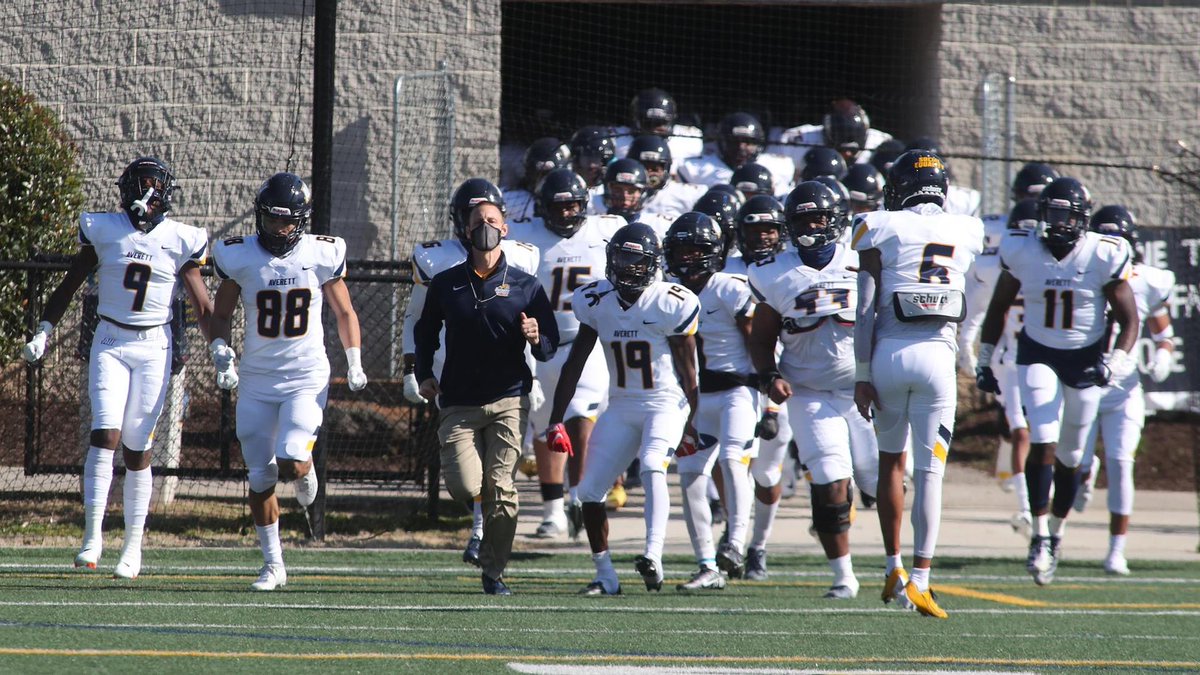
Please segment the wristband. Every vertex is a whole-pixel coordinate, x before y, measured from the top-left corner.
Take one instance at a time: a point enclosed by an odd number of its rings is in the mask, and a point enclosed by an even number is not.
[[[1154,332],[1150,334],[1150,338],[1156,343],[1162,342],[1170,339],[1174,337],[1173,325],[1169,323],[1161,332]]]
[[[992,360],[996,345],[987,343],[981,343],[978,352],[977,363],[978,367],[983,368],[991,367]]]
[[[361,369],[361,351],[359,347],[353,347],[345,349],[345,353],[349,369]]]
[[[871,382],[871,366],[870,362],[865,362],[855,361],[855,382]]]

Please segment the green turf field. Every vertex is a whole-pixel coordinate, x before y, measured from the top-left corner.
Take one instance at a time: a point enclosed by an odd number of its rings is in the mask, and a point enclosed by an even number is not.
[[[1200,671],[1200,569],[1185,563],[1134,563],[1135,577],[1108,579],[1091,564],[1064,562],[1052,587],[1036,588],[1018,560],[938,560],[933,583],[951,619],[939,621],[884,607],[878,599],[882,559],[857,557],[856,568],[863,587],[857,600],[838,604],[819,598],[829,580],[825,563],[814,557],[771,557],[771,582],[734,582],[724,591],[688,596],[673,591],[691,570],[690,558],[667,558],[664,593],[646,593],[628,555],[617,559],[624,595],[591,599],[574,596],[591,577],[590,559],[581,554],[521,555],[509,567],[513,598],[482,596],[477,571],[462,564],[456,551],[288,550],[289,586],[273,593],[257,594],[248,591],[260,561],[257,549],[147,550],[142,576],[131,583],[110,578],[117,551],[110,551],[96,573],[71,570],[72,550],[20,549],[0,552],[0,672],[330,672],[570,673],[693,672],[1073,672]]]

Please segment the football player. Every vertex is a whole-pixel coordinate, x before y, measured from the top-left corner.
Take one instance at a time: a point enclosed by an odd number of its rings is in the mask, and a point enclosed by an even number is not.
[[[571,167],[583,178],[594,194],[601,194],[601,183],[604,177],[605,167],[615,158],[615,146],[610,128],[596,125],[589,125],[580,128],[573,134],[568,143],[570,154]]]
[[[1002,334],[1006,314],[1019,292],[1024,296],[1025,325],[1017,338],[1017,360],[1020,397],[1030,429],[1030,451],[1024,468],[1034,523],[1026,568],[1039,586],[1052,582],[1060,556],[1064,522],[1074,502],[1087,433],[1097,415],[1105,384],[1127,378],[1137,365],[1130,353],[1138,335],[1136,300],[1128,280],[1132,273],[1132,253],[1125,239],[1087,231],[1091,205],[1087,189],[1075,178],[1059,177],[1044,188],[1038,198],[1037,230],[1010,229],[1000,244],[1001,271],[980,332],[977,383],[981,390],[995,394],[1002,392],[991,366],[996,346]],[[1114,349],[1107,354],[1105,305],[1120,328]]]
[[[764,166],[755,162],[749,162],[734,170],[729,182],[747,199],[759,195],[774,195],[774,182],[770,171]]]
[[[717,568],[736,578],[743,574],[745,543],[749,523],[752,492],[747,466],[756,453],[755,422],[758,418],[758,398],[747,346],[754,304],[745,275],[723,273],[723,236],[715,221],[704,213],[690,212],[679,217],[670,228],[663,243],[667,271],[698,297],[702,309],[697,336],[700,396],[694,423],[700,442],[693,455],[676,454],[683,495],[683,511],[699,568],[690,580],[677,586],[677,590],[687,591],[724,588],[725,580]],[[719,461],[728,509],[727,541],[719,552],[715,547],[712,531],[712,515],[708,499],[708,476]]]
[[[869,163],[855,163],[848,168],[846,175],[842,181],[847,190],[850,210],[853,215],[874,211],[879,209],[882,202],[882,194],[883,180],[878,170]]]
[[[716,153],[707,153],[700,157],[686,159],[679,167],[680,178],[685,182],[710,186],[720,183],[730,183],[733,171],[749,162],[757,162],[769,170],[775,183],[773,193],[778,194],[786,193],[796,167],[790,158],[761,152],[766,140],[763,124],[750,113],[736,112],[725,117],[720,124]]]
[[[982,194],[972,188],[955,184],[948,164],[943,157],[943,164],[947,166],[947,172],[949,183],[944,210],[948,213],[975,216],[979,216],[982,202]],[[920,137],[907,144],[907,150],[922,149],[933,153],[942,158],[943,154],[938,141],[929,137]]]
[[[884,190],[884,210],[856,216],[851,243],[860,256],[858,280],[859,301],[854,346],[856,365],[855,403],[864,418],[874,420],[879,446],[878,510],[887,561],[887,574],[882,596],[885,603],[895,600],[927,616],[947,618],[930,591],[929,578],[941,517],[941,487],[953,431],[956,402],[956,325],[965,315],[965,274],[983,247],[983,224],[978,218],[950,214],[943,210],[948,184],[944,163],[935,153],[915,149],[899,157],[890,170]],[[905,449],[911,435],[914,472],[913,526],[914,546],[912,576],[904,570],[900,550]]]
[[[596,348],[604,353],[609,372],[609,401],[592,434],[579,493],[597,577],[580,592],[586,595],[612,595],[622,592],[608,549],[606,493],[635,457],[639,458],[645,495],[646,539],[644,553],[635,559],[635,567],[648,590],[659,591],[663,583],[662,555],[669,509],[666,471],[676,446],[686,455],[697,442],[692,420],[697,405],[695,338],[701,307],[695,295],[683,286],[658,280],[661,253],[658,239],[649,225],[634,222],[618,230],[606,246],[606,277],[576,289],[571,306],[581,324],[555,390],[547,440],[551,450],[570,453],[572,447],[562,422],[590,353]]]
[[[98,278],[100,320],[89,356],[89,396],[92,413],[90,440],[83,471],[84,541],[74,561],[75,567],[95,570],[103,552],[102,526],[112,479],[114,453],[120,444],[126,469],[124,488],[125,539],[114,577],[134,580],[140,573],[143,532],[152,492],[150,443],[167,392],[172,356],[172,301],[177,283],[181,282],[196,312],[201,331],[208,340],[212,305],[199,271],[207,257],[208,243],[205,231],[167,217],[177,185],[174,174],[165,162],[153,157],[139,157],[127,166],[119,178],[120,213],[81,213],[79,228],[79,248],[66,275],[48,299],[37,330],[23,349],[23,357],[31,365],[41,360],[53,329],[64,315],[76,291],[94,271]]]
[[[728,263],[728,257],[734,247],[736,224],[736,215],[743,202],[740,193],[735,190],[726,191],[717,186],[712,186],[693,205],[692,210],[708,215],[713,218],[722,232],[723,240],[723,253]]]
[[[643,202],[644,213],[672,219],[683,213],[690,211],[698,199],[706,193],[705,186],[682,183],[673,176],[672,170],[673,162],[670,147],[662,137],[654,135],[643,135],[636,137],[628,147],[628,157],[641,163],[647,172],[647,190]]]
[[[649,178],[646,170],[638,160],[627,157],[611,161],[604,171],[603,192],[599,195],[593,196],[589,213],[604,214],[621,217],[628,223],[642,222],[652,227],[658,237],[663,236],[670,225],[672,219],[660,213],[645,212],[643,208],[646,195],[649,188]]]
[[[322,328],[322,305],[327,302],[336,320],[348,367],[347,383],[351,391],[363,390],[368,381],[361,364],[360,326],[345,283],[345,241],[338,237],[307,234],[312,214],[312,192],[300,177],[287,172],[274,174],[259,188],[255,201],[256,234],[227,238],[214,248],[214,269],[221,280],[213,303],[211,352],[220,389],[240,389],[236,408],[237,432],[248,474],[250,508],[265,561],[251,589],[265,592],[286,585],[288,578],[282,555],[278,522],[280,510],[274,487],[279,480],[294,481],[297,501],[306,509],[316,499],[318,484],[311,457],[327,399],[330,371]],[[232,316],[240,299],[245,310],[247,327],[240,364],[235,365],[236,353],[230,345]]]
[[[616,215],[586,216],[588,189],[583,179],[568,168],[555,169],[542,180],[537,196],[541,217],[527,223],[512,223],[508,238],[534,245],[541,252],[536,274],[548,296],[557,322],[560,347],[550,361],[537,364],[536,376],[543,392],[554,392],[571,343],[579,330],[579,322],[572,309],[571,300],[575,290],[599,278],[606,264],[605,244],[626,221]],[[585,365],[575,392],[565,414],[564,424],[576,453],[569,458],[561,454],[549,452],[541,436],[534,440],[543,507],[543,520],[534,535],[540,538],[551,538],[566,534],[577,538],[582,528],[582,514],[577,492],[581,477],[588,441],[596,419],[602,410],[608,387],[608,374],[601,351],[594,350]],[[550,407],[543,404],[530,412],[532,429],[543,430],[548,427]],[[564,506],[563,474],[565,464],[570,473],[570,501]]]
[[[1129,569],[1124,552],[1134,497],[1133,464],[1145,417],[1145,403],[1139,374],[1136,369],[1121,379],[1114,379],[1101,399],[1098,416],[1091,426],[1081,467],[1084,478],[1074,506],[1080,512],[1086,507],[1098,470],[1094,463],[1096,438],[1102,435],[1108,482],[1108,507],[1110,514],[1110,544],[1102,569],[1113,575],[1129,575]],[[1164,382],[1172,373],[1174,361],[1173,329],[1167,303],[1176,279],[1172,272],[1143,263],[1136,247],[1138,236],[1135,218],[1123,205],[1110,205],[1097,210],[1090,220],[1090,230],[1103,235],[1123,237],[1133,249],[1133,270],[1129,280],[1139,317],[1144,317],[1155,351],[1147,372],[1154,382]]]
[[[801,164],[808,147],[824,146],[836,149],[847,164],[871,161],[875,149],[892,138],[890,134],[872,128],[866,112],[855,102],[845,97],[833,101],[821,124],[802,125],[785,130],[779,139],[783,149],[778,152],[792,157],[796,164]]]
[[[506,210],[502,192],[493,184],[484,178],[472,178],[461,184],[451,197],[450,214],[455,238],[423,242],[415,245],[412,258],[413,285],[403,321],[402,342],[404,370],[403,383],[403,394],[408,401],[419,404],[428,402],[420,394],[416,374],[414,328],[422,313],[428,290],[427,285],[437,274],[460,264],[467,259],[470,244],[466,237],[469,215],[473,207],[483,202],[495,204],[503,215]],[[507,238],[500,243],[507,263],[529,274],[536,274],[539,254],[534,246]],[[483,532],[483,514],[481,497],[477,491],[473,504],[469,506],[473,514],[471,534],[463,554],[463,561],[479,567],[479,555]],[[530,396],[531,408],[543,401],[545,397],[535,379]],[[435,354],[434,376],[440,378],[444,357],[444,349],[440,348]],[[445,346],[444,334],[438,343]]]
[[[503,190],[506,209],[506,218],[510,224],[527,222],[535,217],[536,190],[542,178],[554,169],[567,167],[570,162],[570,149],[558,139],[553,137],[541,137],[530,143],[523,156],[523,176],[519,187]]]
[[[703,134],[699,128],[675,123],[678,117],[676,103],[670,94],[659,88],[651,88],[638,92],[631,101],[630,108],[631,127],[616,127],[614,131],[617,157],[628,156],[631,142],[641,135],[653,135],[663,139],[669,146],[671,155],[678,160],[701,156],[704,148]]]
[[[845,177],[848,171],[846,163],[841,154],[833,148],[817,146],[808,149],[804,154],[802,167],[798,167],[799,181],[809,181],[814,180],[819,176],[830,176],[839,181]]]
[[[858,481],[863,490],[874,493],[878,456],[871,425],[855,411],[853,395],[854,374],[853,341],[857,289],[853,270],[858,264],[858,255],[840,241],[844,224],[836,214],[834,194],[826,185],[814,181],[801,183],[789,194],[784,207],[787,231],[795,249],[756,262],[749,270],[750,285],[759,302],[751,334],[751,349],[762,390],[775,404],[786,404],[801,460],[811,474],[813,522],[834,576],[826,599],[850,599],[856,597],[859,587],[850,556],[851,495],[850,480],[856,469],[851,446],[858,446],[866,461]],[[776,342],[783,344],[782,354],[776,360]]]

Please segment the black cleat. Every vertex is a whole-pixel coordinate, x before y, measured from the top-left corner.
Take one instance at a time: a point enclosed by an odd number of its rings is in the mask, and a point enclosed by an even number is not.
[[[493,579],[485,574],[481,574],[483,591],[486,595],[511,596],[512,592],[511,590],[502,579]]]
[[[480,554],[480,550],[482,541],[480,537],[472,536],[463,552],[462,558],[463,562],[476,567],[481,567]]]
[[[648,591],[661,591],[663,580],[658,567],[658,563],[644,555],[640,555],[635,558],[635,567],[637,571],[642,577]]]

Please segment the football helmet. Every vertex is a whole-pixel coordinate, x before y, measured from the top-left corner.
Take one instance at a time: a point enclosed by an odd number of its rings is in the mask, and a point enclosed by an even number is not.
[[[784,207],[788,234],[796,249],[818,249],[835,242],[841,237],[845,222],[837,210],[837,199],[833,191],[824,183],[816,181],[807,181],[799,184],[787,196]]]
[[[834,102],[830,112],[824,116],[822,129],[825,142],[834,149],[848,162],[856,158],[865,147],[870,126],[868,116],[860,106],[850,99],[839,99]]]
[[[883,180],[877,169],[869,163],[857,163],[850,166],[842,182],[848,193],[848,198],[851,208],[857,212],[873,211],[877,210],[882,200],[883,192]]]
[[[718,183],[710,186],[709,191],[723,192],[732,196],[737,204],[738,208],[745,204],[746,199],[745,195],[728,183]]]
[[[614,160],[608,164],[604,176],[604,190],[603,199],[608,214],[621,216],[632,222],[641,210],[648,184],[648,175],[646,170],[638,160],[626,157]],[[617,189],[618,185],[627,187]]]
[[[1036,230],[1038,219],[1037,200],[1031,198],[1023,199],[1016,203],[1010,211],[1006,224],[1006,229]]]
[[[907,151],[896,159],[889,171],[884,190],[884,207],[890,211],[897,211],[918,204],[928,202],[940,205],[944,204],[948,187],[948,180],[944,163],[938,155],[928,150],[918,149]]]
[[[753,115],[743,112],[737,112],[726,116],[720,121],[718,137],[718,148],[721,159],[729,166],[735,169],[748,162],[754,161],[760,152],[766,140],[765,131],[761,122]]]
[[[801,181],[813,181],[817,176],[829,175],[839,180],[843,179],[847,172],[847,165],[842,155],[836,150],[830,147],[815,146],[808,149],[804,156],[804,166],[801,172]]]
[[[747,264],[765,259],[782,251],[786,221],[783,205],[772,195],[758,195],[748,200],[740,209],[736,217],[736,243],[743,258]]]
[[[761,194],[773,195],[774,191],[772,175],[767,168],[755,162],[747,162],[733,172],[730,183],[747,198]]]
[[[634,222],[621,227],[612,237],[606,246],[606,277],[618,292],[629,294],[639,294],[653,283],[657,278],[659,270],[660,248],[657,237],[652,228],[644,223]]]
[[[724,245],[722,232],[714,219],[703,213],[693,211],[679,215],[668,229],[662,244],[667,271],[681,280],[687,281],[707,276],[722,269],[724,264]]]
[[[1137,245],[1139,238],[1136,221],[1132,213],[1124,205],[1106,205],[1097,210],[1091,217],[1089,227],[1091,231],[1110,236],[1118,236],[1125,239],[1129,244],[1135,255],[1135,262],[1140,262],[1140,255],[1137,251]]]
[[[893,163],[899,156],[905,152],[905,148],[904,143],[896,139],[887,139],[879,144],[872,152],[870,158],[870,162],[882,176],[886,177]]]
[[[1091,205],[1089,192],[1083,184],[1071,177],[1061,177],[1054,180],[1042,190],[1037,199],[1038,236],[1048,245],[1057,246],[1072,246],[1088,227]]]
[[[631,126],[635,132],[643,134],[652,134],[664,137],[670,135],[677,117],[676,103],[670,94],[660,88],[650,88],[638,92],[631,101],[630,108]]]
[[[586,221],[589,196],[587,185],[581,177],[568,167],[553,170],[545,176],[539,185],[535,196],[546,228],[564,238],[570,238]],[[572,212],[568,206],[573,204],[578,207]]]
[[[570,159],[570,149],[556,137],[542,137],[533,141],[526,150],[523,157],[524,176],[525,184],[530,191],[535,190],[540,180],[552,170],[568,167]]]
[[[466,235],[470,214],[474,207],[481,203],[491,203],[498,207],[502,214],[506,213],[505,201],[501,190],[488,180],[483,178],[471,178],[461,184],[455,191],[451,198],[450,213],[456,237],[469,247],[469,241]]]
[[[568,143],[571,156],[570,160],[575,171],[585,179],[589,186],[597,185],[603,177],[604,167],[615,157],[615,146],[612,136],[612,131],[609,127],[591,125],[582,127],[574,133]]]
[[[260,186],[255,199],[256,232],[259,244],[275,257],[284,257],[297,245],[309,225],[313,208],[312,194],[308,185],[297,175],[285,172],[273,174]],[[266,227],[266,218],[276,222],[284,221],[295,225],[288,231],[281,233]]]
[[[627,153],[627,157],[638,161],[645,167],[648,178],[648,185],[652,191],[659,189],[664,185],[670,173],[672,162],[672,158],[669,145],[664,137],[652,134],[643,134],[635,138],[631,143]]]
[[[1014,202],[1029,198],[1036,199],[1042,190],[1054,180],[1060,177],[1059,173],[1047,164],[1031,162],[1025,164],[1017,173],[1013,180],[1011,187],[1011,197]]]
[[[126,167],[116,183],[119,190],[121,208],[132,217],[139,226],[152,228],[163,220],[166,213],[170,212],[173,206],[171,200],[178,188],[175,177],[167,164],[158,158],[150,156],[137,157]]]
[[[828,175],[822,175],[812,179],[816,182],[822,183],[830,189],[834,196],[835,202],[834,207],[835,215],[841,222],[841,226],[845,226],[849,223],[851,210],[849,200],[849,193],[845,186],[840,181],[833,177]]]
[[[723,255],[727,254],[735,239],[736,219],[740,204],[737,198],[731,193],[719,190],[710,189],[693,204],[692,210],[711,216],[721,230],[723,241]]]

